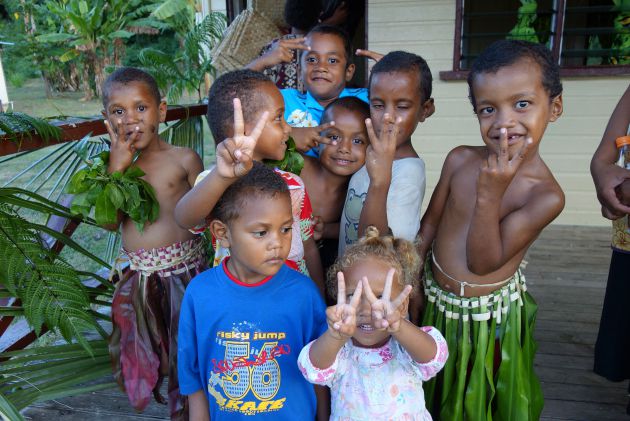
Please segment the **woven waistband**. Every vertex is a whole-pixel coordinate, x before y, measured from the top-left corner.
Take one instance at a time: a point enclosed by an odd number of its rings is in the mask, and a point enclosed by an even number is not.
[[[474,321],[486,321],[493,317],[500,323],[507,313],[511,302],[518,301],[518,305],[523,305],[522,295],[527,289],[524,275],[519,270],[510,278],[506,281],[505,285],[489,294],[484,296],[474,297],[463,297],[451,292],[445,291],[434,281],[432,272],[429,264],[425,264],[425,271],[424,292],[428,301],[435,304],[438,311],[445,313],[445,317],[453,319],[461,318],[467,322],[470,318]]]
[[[146,275],[158,272],[160,276],[170,276],[182,273],[193,267],[203,265],[206,259],[205,250],[205,243],[201,235],[194,238],[183,242],[178,242],[168,246],[147,250],[141,249],[133,252],[129,252],[124,249],[120,252],[128,258],[130,265],[130,269],[141,272]]]

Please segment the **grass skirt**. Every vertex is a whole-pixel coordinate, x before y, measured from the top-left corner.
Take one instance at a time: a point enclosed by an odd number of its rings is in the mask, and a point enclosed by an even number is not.
[[[113,329],[109,345],[114,377],[126,393],[132,406],[138,411],[144,410],[153,396],[159,403],[166,403],[159,391],[164,376],[168,375],[169,412],[172,420],[188,420],[186,399],[180,395],[177,372],[177,337],[180,307],[186,287],[193,277],[200,273],[207,265],[204,242],[200,236],[191,240],[156,249],[127,252],[131,270],[117,283],[112,304],[112,315]]]
[[[435,419],[454,421],[461,420],[491,420],[512,421],[538,420],[544,404],[541,387],[533,367],[534,357],[537,347],[533,335],[537,306],[530,294],[526,292],[525,279],[520,270],[502,287],[486,296],[465,298],[441,289],[433,277],[431,260],[427,258],[424,287],[427,300],[422,325],[436,327],[446,339],[449,351],[449,357],[443,370],[433,379],[424,384],[426,405]]]

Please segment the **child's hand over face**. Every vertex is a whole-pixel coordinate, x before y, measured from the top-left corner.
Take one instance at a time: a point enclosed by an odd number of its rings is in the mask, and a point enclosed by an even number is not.
[[[336,122],[332,121],[313,127],[291,127],[291,135],[295,142],[297,150],[301,152],[307,152],[311,149],[319,146],[320,143],[327,144],[336,144],[336,142],[332,141],[326,137],[321,135],[321,133],[334,126]]]
[[[266,111],[261,115],[254,128],[250,134],[245,134],[244,121],[240,99],[235,98],[233,103],[234,105],[234,137],[226,139],[217,146],[216,153],[216,167],[219,175],[225,178],[237,178],[246,174],[253,167],[253,154],[258,140],[266,123],[269,113]]]
[[[304,36],[299,38],[289,39],[280,39],[273,42],[272,47],[263,57],[265,61],[266,67],[270,67],[280,63],[288,63],[292,61],[294,55],[297,50],[307,50],[311,49],[305,44],[305,40]]]
[[[395,273],[395,269],[391,268],[388,272],[386,277],[385,286],[381,297],[377,298],[372,290],[366,277],[362,278],[363,288],[366,296],[371,306],[372,323],[375,328],[382,330],[386,330],[391,333],[395,333],[399,330],[401,320],[404,318],[403,313],[405,301],[412,291],[412,285],[406,285],[401,293],[392,301],[391,295],[393,280]]]
[[[397,145],[396,141],[399,130],[400,118],[395,121],[387,112],[383,117],[380,136],[376,135],[371,119],[366,119],[366,126],[371,145],[367,146],[365,163],[370,179],[370,183],[376,185],[387,185],[391,182],[392,166],[396,151]]]
[[[328,307],[326,311],[327,320],[330,334],[335,338],[341,340],[346,339],[354,335],[356,328],[356,317],[357,309],[361,298],[363,286],[361,282],[358,283],[349,303],[346,303],[346,288],[344,276],[342,272],[338,272],[337,276],[338,280],[337,305]]]
[[[134,143],[140,138],[139,127],[135,127],[135,128],[131,135],[127,138],[125,131],[125,127],[122,120],[118,118],[116,128],[112,127],[111,123],[106,119],[104,122],[110,137],[110,157],[108,165],[108,171],[110,174],[117,171],[123,172],[132,164],[135,151]]]
[[[500,137],[499,152],[498,156],[491,151],[486,161],[482,163],[479,175],[477,192],[479,197],[495,200],[502,198],[506,190],[517,172],[525,157],[532,142],[532,138],[527,138],[518,153],[515,154],[511,160],[509,159],[508,144],[508,136],[507,129],[501,127],[500,132]]]

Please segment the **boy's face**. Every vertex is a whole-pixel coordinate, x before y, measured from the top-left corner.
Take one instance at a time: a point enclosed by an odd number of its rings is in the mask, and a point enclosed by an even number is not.
[[[266,123],[256,145],[254,150],[253,159],[261,161],[264,159],[281,160],[284,158],[290,131],[290,127],[286,122],[284,118],[285,105],[282,95],[278,89],[272,82],[260,84],[257,88],[259,92],[256,94],[263,96],[263,100],[264,105],[255,116],[244,116],[245,120],[245,131],[248,135],[254,128],[258,119],[264,111],[268,111],[269,113]]]
[[[314,33],[306,37],[305,44],[310,47],[310,51],[305,51],[302,56],[302,77],[307,91],[323,106],[337,98],[345,87],[347,81],[351,80],[355,68],[354,64],[347,65],[346,55],[343,41],[337,35]]]
[[[476,102],[475,111],[479,121],[481,134],[484,142],[490,150],[499,153],[500,129],[506,127],[508,138],[508,151],[510,159],[520,150],[528,137],[532,138],[532,144],[528,150],[536,150],[548,123],[557,119],[562,114],[562,99],[561,95],[551,99],[542,84],[542,74],[539,66],[530,59],[522,59],[509,66],[501,68],[495,73],[483,73],[476,76],[471,84]]]
[[[393,72],[389,73],[377,73],[372,76],[369,95],[371,118],[376,134],[380,136],[384,114],[388,113],[393,120],[401,119],[397,141],[397,145],[399,146],[409,141],[419,122],[423,121],[434,112],[433,98],[429,98],[423,104],[420,92],[420,80],[418,75],[410,72]]]
[[[367,277],[374,296],[381,297],[384,291],[386,279],[390,266],[382,260],[370,258],[357,260],[353,265],[343,271],[346,284],[346,302],[349,302],[358,284],[363,277]],[[377,330],[373,324],[371,306],[368,300],[365,292],[363,292],[357,311],[357,327],[352,341],[357,345],[365,347],[376,347],[383,346],[389,339],[390,333],[385,330]],[[398,272],[394,277],[391,290],[391,299],[394,300],[403,290],[403,286],[398,282]],[[408,301],[404,302],[403,314],[407,312]]]
[[[350,176],[356,172],[364,165],[365,161],[366,148],[369,142],[364,119],[360,113],[351,111],[341,107],[336,106],[326,112],[325,121],[334,121],[335,125],[326,130],[322,135],[332,141],[336,141],[336,145],[332,145],[320,144],[320,163],[326,170],[334,174],[342,176]]]
[[[108,99],[107,107],[102,113],[112,126],[115,132],[118,132],[118,121],[122,123],[127,140],[138,127],[140,136],[134,143],[135,150],[142,150],[148,147],[154,139],[158,138],[159,124],[165,121],[167,107],[165,102],[155,98],[146,84],[142,82],[129,82],[124,84],[116,83],[111,86]]]
[[[293,217],[291,210],[290,197],[288,193],[278,193],[274,196],[256,196],[248,198],[240,209],[239,216],[225,225],[219,221],[213,221],[211,226],[213,234],[220,241],[221,245],[230,249],[230,258],[228,262],[228,268],[233,275],[237,276],[240,281],[247,283],[256,283],[269,276],[275,275],[284,263],[289,254],[291,246]]]

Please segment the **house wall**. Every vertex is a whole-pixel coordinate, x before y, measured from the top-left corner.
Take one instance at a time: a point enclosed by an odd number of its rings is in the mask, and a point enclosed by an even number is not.
[[[427,190],[424,203],[425,208],[435,186],[446,154],[454,147],[461,144],[481,144],[478,125],[467,98],[467,85],[465,81],[441,81],[438,72],[452,69],[455,10],[455,0],[368,0],[368,31],[369,49],[385,53],[389,51],[402,49],[421,55],[427,60],[434,77],[433,94],[436,106],[435,114],[419,126],[413,138],[414,146],[426,162],[427,174]],[[620,77],[563,79],[564,89],[564,114],[558,121],[549,125],[541,146],[541,154],[561,184],[566,194],[566,208],[554,223],[561,224],[590,225],[606,225],[610,222],[601,217],[589,169],[590,159],[600,140],[611,112],[630,81],[630,76]]]

